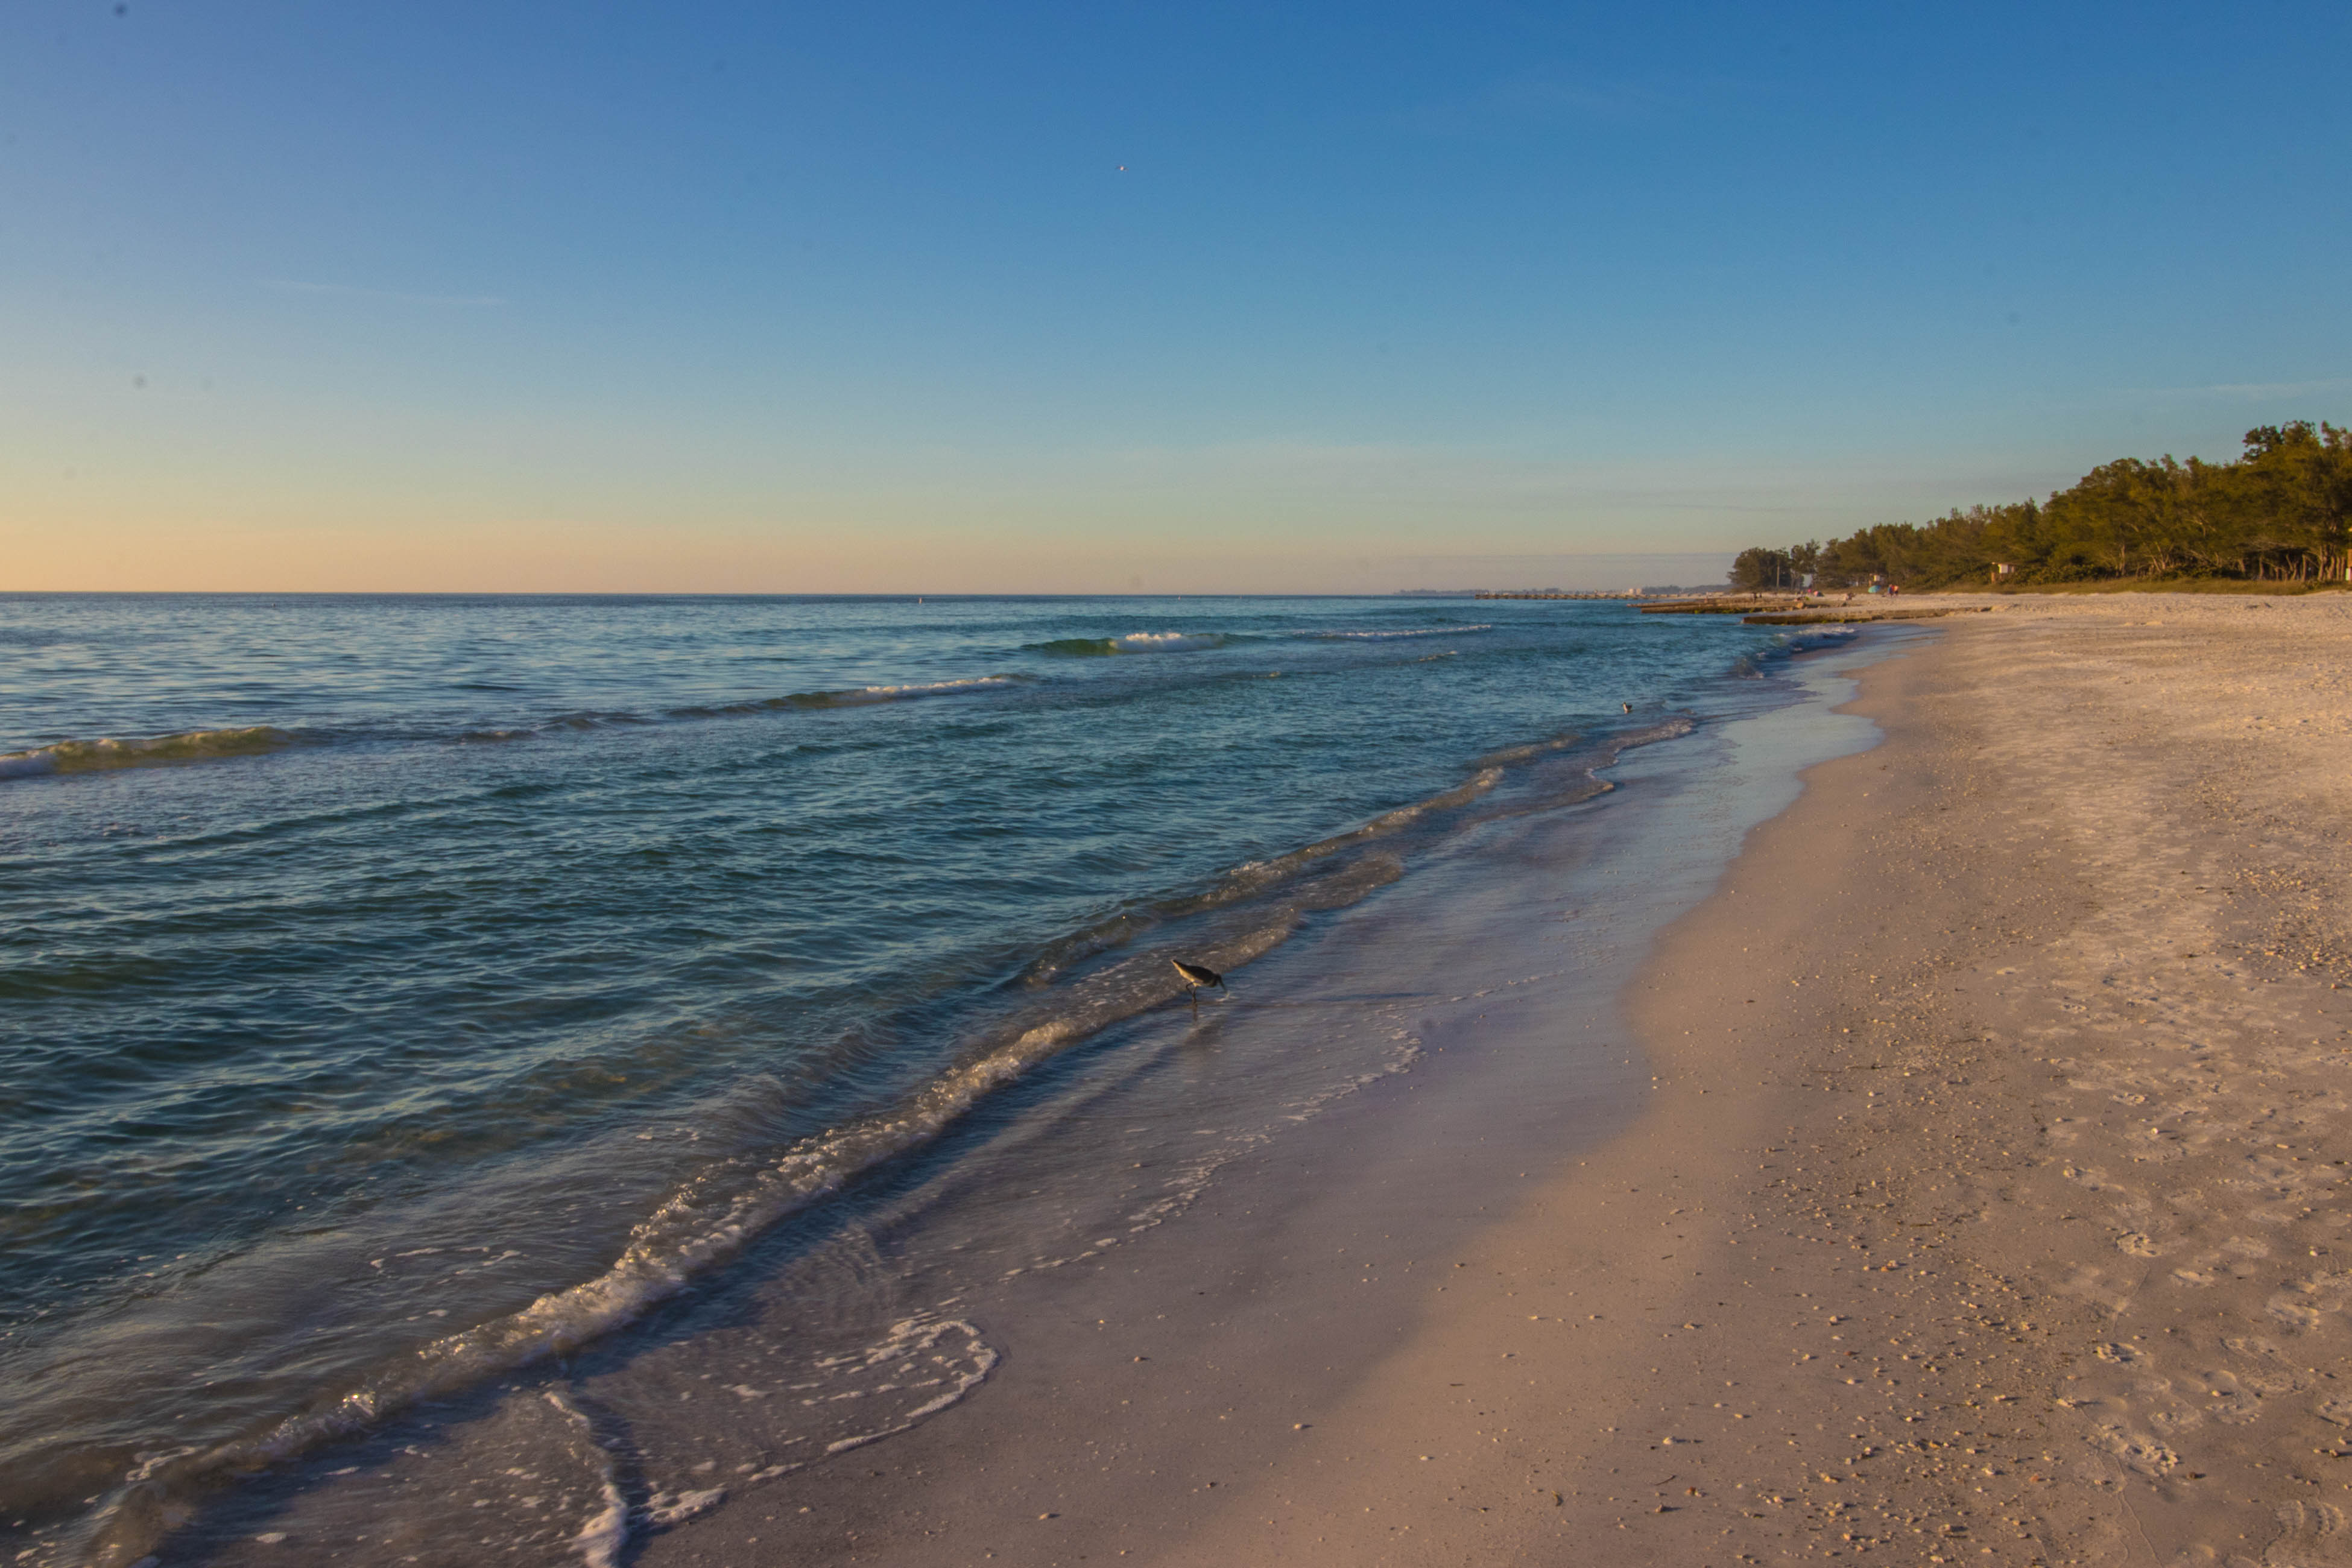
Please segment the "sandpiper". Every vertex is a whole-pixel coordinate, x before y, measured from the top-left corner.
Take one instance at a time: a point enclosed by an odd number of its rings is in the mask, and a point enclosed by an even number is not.
[[[1184,984],[1187,994],[1196,1011],[1198,1006],[1198,991],[1204,987],[1214,986],[1222,990],[1227,989],[1221,974],[1203,966],[1171,959],[1171,963]]]

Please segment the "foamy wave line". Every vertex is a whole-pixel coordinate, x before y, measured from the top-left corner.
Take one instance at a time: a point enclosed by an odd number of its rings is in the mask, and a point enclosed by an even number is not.
[[[1308,863],[1393,833],[1432,813],[1465,805],[1493,789],[1506,774],[1500,766],[1480,764],[1466,781],[1450,789],[1381,814],[1357,827],[1265,860],[1245,862],[1227,874],[1227,886],[1236,892],[1255,890],[1270,880],[1293,874]]]
[[[150,1553],[187,1514],[186,1492],[219,1477],[259,1469],[373,1427],[406,1407],[567,1352],[622,1328],[730,1258],[777,1223],[839,1191],[859,1174],[935,1139],[986,1096],[1101,1029],[1171,1000],[1183,990],[1161,952],[1127,958],[1057,991],[1044,1009],[1010,1021],[968,1061],[925,1084],[899,1106],[802,1140],[772,1163],[754,1169],[734,1161],[687,1182],[635,1228],[618,1258],[598,1277],[541,1297],[515,1312],[425,1343],[335,1402],[290,1416],[255,1436],[155,1457],[134,1469],[97,1510],[85,1556],[93,1568],[126,1568]],[[1164,912],[1197,915],[1279,890],[1283,900],[1275,919],[1187,947],[1188,955],[1230,974],[1287,941],[1304,911],[1349,905],[1404,873],[1396,855],[1377,851],[1352,857],[1313,877],[1318,863],[1346,850],[1371,847],[1430,814],[1467,805],[1494,790],[1511,763],[1573,742],[1571,735],[1484,758],[1463,784],[1286,854],[1234,867],[1213,888]],[[600,1511],[572,1543],[593,1563],[625,1538],[626,1523]],[[1680,717],[1619,737],[1617,750],[1688,731],[1691,721]]]
[[[1321,631],[1307,635],[1323,639],[1378,640],[1472,634],[1494,629],[1492,623],[1452,626],[1389,630],[1347,630]]]
[[[673,710],[670,718],[696,718],[730,716],[797,709],[823,709],[860,706],[932,698],[975,695],[1024,683],[1028,678],[1014,674],[994,674],[979,677],[796,693],[713,707],[698,707]]]
[[[788,701],[829,706],[855,705],[972,693],[1015,684],[1018,678],[1009,675],[992,675],[982,677],[929,682],[876,686],[836,691],[813,693],[789,698]]]
[[[1860,626],[1850,625],[1811,628],[1804,632],[1785,635],[1780,640],[1790,654],[1802,654],[1842,644],[1859,637],[1863,629]]]
[[[1029,650],[1074,657],[1101,657],[1122,655],[1198,651],[1223,647],[1244,639],[1223,633],[1136,632],[1098,638],[1062,638],[1028,646]]]
[[[1506,776],[1502,768],[1482,762],[1465,782],[1450,789],[1381,814],[1351,829],[1263,859],[1246,861],[1230,868],[1204,889],[1148,905],[1129,907],[1051,943],[1024,973],[1024,983],[1033,987],[1046,985],[1073,965],[1124,943],[1164,921],[1202,915],[1300,883],[1320,862],[1348,851],[1362,849],[1433,813],[1465,805],[1492,790]],[[1296,888],[1289,897],[1302,908],[1335,908],[1403,875],[1402,863],[1390,855],[1367,855],[1338,871]],[[1357,889],[1331,901],[1342,888]]]
[[[866,1352],[862,1359],[865,1369],[878,1368],[892,1361],[907,1362],[929,1354],[935,1365],[950,1365],[942,1376],[926,1380],[919,1385],[943,1386],[943,1391],[902,1414],[894,1424],[833,1440],[825,1445],[823,1454],[827,1458],[905,1432],[926,1418],[955,1405],[984,1381],[999,1362],[999,1353],[982,1341],[976,1326],[963,1320],[936,1321],[915,1317],[894,1324],[884,1340]],[[952,1358],[938,1353],[939,1342],[950,1334],[961,1334],[964,1339],[969,1370],[952,1371]],[[759,1480],[803,1466],[774,1466],[752,1478]],[[885,1391],[904,1385],[883,1384]]]
[[[1123,635],[1110,639],[1115,647],[1125,652],[1189,651],[1222,646],[1231,639],[1224,634],[1208,634],[1138,632]]]
[[[470,730],[457,735],[457,741],[465,743],[498,742],[533,739],[562,731],[585,731],[620,726],[641,725],[650,721],[643,715],[626,711],[583,710],[569,712],[527,725],[492,730]]]
[[[618,1482],[617,1465],[595,1432],[590,1417],[559,1392],[546,1391],[544,1398],[578,1429],[583,1447],[597,1457],[600,1510],[585,1521],[570,1543],[589,1568],[617,1568],[619,1553],[627,1542],[629,1510]]]
[[[293,743],[293,736],[272,726],[257,726],[190,731],[142,739],[103,739],[68,741],[33,749],[0,754],[0,779],[173,764],[274,752]]]
[[[932,698],[975,695],[1026,682],[1033,678],[1013,674],[997,674],[971,678],[795,693],[719,705],[686,707],[667,710],[662,720],[693,720],[740,717],[784,710],[854,707]],[[558,731],[585,730],[656,721],[637,714],[624,712],[583,712],[566,714],[530,726],[467,731],[458,739],[470,742],[491,742],[534,739]]]
[[[1132,905],[1052,942],[1024,973],[1023,983],[1034,988],[1050,984],[1072,966],[1123,944],[1166,921],[1207,913],[1289,886],[1328,858],[1365,848],[1430,816],[1470,806],[1493,791],[1515,766],[1571,749],[1588,737],[1571,732],[1495,752],[1475,761],[1468,777],[1450,789],[1384,812],[1349,830],[1277,855],[1233,866],[1204,889],[1156,902]],[[1617,733],[1607,741],[1587,773],[1612,763],[1623,750],[1685,734],[1695,725],[1687,717],[1675,716],[1660,723]],[[1364,876],[1378,879],[1361,891],[1403,874],[1401,862],[1380,854],[1322,880],[1333,889]],[[1591,789],[1549,796],[1524,808],[1539,810],[1588,798],[1614,787],[1594,780]],[[1337,907],[1311,901],[1327,893],[1302,889],[1291,896],[1304,907]]]
[[[161,1456],[134,1469],[96,1512],[84,1558],[94,1568],[125,1568],[152,1552],[187,1513],[186,1493],[212,1480],[292,1459],[327,1442],[360,1434],[420,1401],[448,1394],[573,1350],[625,1326],[741,1249],[775,1224],[840,1190],[862,1172],[931,1141],[989,1094],[1102,1027],[1172,999],[1183,985],[1156,954],[1085,982],[1055,1001],[1052,1016],[1024,1027],[1016,1022],[972,1060],[927,1083],[903,1105],[803,1140],[772,1164],[747,1172],[738,1161],[688,1181],[636,1226],[616,1260],[596,1278],[544,1295],[515,1312],[425,1343],[336,1401],[284,1419],[257,1436]],[[1237,970],[1288,937],[1287,921],[1199,950],[1199,956],[1224,970]],[[601,1514],[573,1544],[593,1563],[612,1524]]]

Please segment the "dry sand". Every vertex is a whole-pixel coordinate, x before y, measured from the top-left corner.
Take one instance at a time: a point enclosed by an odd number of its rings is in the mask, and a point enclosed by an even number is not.
[[[1853,1555],[1907,1563],[2352,1563],[2352,1375],[2344,1309],[2351,1302],[2352,1019],[2352,600],[2132,596],[2002,602],[2000,614],[1945,621],[1932,645],[1870,670],[1858,708],[1886,728],[1884,746],[1813,770],[1804,799],[1755,834],[1717,896],[1668,932],[1633,1001],[1660,1081],[1646,1116],[1466,1245],[1409,1342],[1183,1541],[1143,1554],[1160,1563],[1732,1564]]]
[[[2352,792],[2352,598],[2117,597],[2002,600],[1997,614],[1952,617],[1864,674],[1857,708],[1885,729],[1881,747],[1814,768],[1797,804],[1754,832],[1714,895],[1668,929],[1626,999],[1649,1059],[1592,1087],[1583,1123],[1532,1102],[1514,1124],[1406,1116],[1410,1074],[1334,1126],[1413,1130],[1333,1176],[1334,1145],[1286,1191],[1239,1181],[1190,1227],[1216,1242],[1190,1252],[1174,1225],[1124,1273],[1065,1279],[1008,1324],[1007,1363],[981,1397],[641,1548],[646,1568],[829,1563],[970,1563],[1725,1565],[1855,1556],[1902,1563],[2350,1564],[2352,1237],[2339,1193],[2352,1163],[2352,923],[2346,916]],[[1459,1024],[1540,1046],[1547,1021],[1533,987],[1507,1022],[1501,991]],[[1562,917],[1459,906],[1454,937],[1476,947],[1481,921]]]

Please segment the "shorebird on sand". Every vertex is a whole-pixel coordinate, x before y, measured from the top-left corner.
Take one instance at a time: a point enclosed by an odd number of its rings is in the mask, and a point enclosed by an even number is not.
[[[1197,1013],[1199,990],[1205,987],[1214,986],[1222,991],[1227,989],[1222,975],[1203,966],[1175,960],[1171,961],[1183,983],[1189,998]]]

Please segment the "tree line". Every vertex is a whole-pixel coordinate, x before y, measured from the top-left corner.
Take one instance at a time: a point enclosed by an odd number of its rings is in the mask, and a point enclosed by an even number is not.
[[[1860,587],[1880,578],[1910,589],[2061,583],[2102,579],[2220,577],[2301,582],[2344,581],[2352,562],[2352,429],[2298,421],[2249,430],[2242,457],[2226,463],[2125,458],[2102,465],[2045,501],[1972,506],[1925,523],[1875,524],[1842,539],[1742,552],[1731,570],[1732,585],[1747,589]]]

